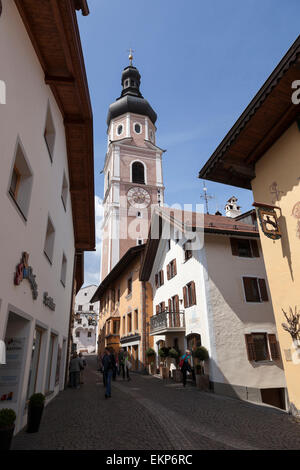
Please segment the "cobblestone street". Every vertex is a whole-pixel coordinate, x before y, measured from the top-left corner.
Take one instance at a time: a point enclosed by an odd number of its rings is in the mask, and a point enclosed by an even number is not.
[[[300,426],[287,414],[274,408],[256,405],[199,391],[193,386],[188,386],[184,390],[181,384],[166,383],[155,377],[133,374],[130,383],[119,378],[112,384],[112,399],[105,399],[101,373],[96,371],[96,356],[91,356],[87,359],[88,365],[85,371],[85,382],[79,390],[68,389],[62,392],[45,408],[39,433],[29,434],[22,430],[14,439],[12,449],[33,450],[43,449],[94,450],[104,449],[109,450],[151,450],[246,449],[250,450],[265,449],[300,449]]]

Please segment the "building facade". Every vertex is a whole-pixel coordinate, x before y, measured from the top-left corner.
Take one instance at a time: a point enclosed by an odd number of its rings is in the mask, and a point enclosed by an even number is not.
[[[100,301],[100,312],[98,332],[98,353],[102,355],[105,347],[112,348],[117,354],[121,347],[128,351],[132,362],[132,370],[137,371],[144,371],[146,364],[146,350],[153,345],[152,338],[149,337],[149,323],[152,312],[152,290],[150,284],[139,281],[139,274],[145,245],[141,245],[130,248],[127,252],[115,266],[110,273],[101,283],[91,301]]]
[[[156,145],[156,130],[155,123],[157,118],[156,114],[146,99],[144,99],[140,91],[140,81],[141,77],[138,70],[132,64],[132,56],[130,56],[131,64],[122,71],[122,89],[121,96],[110,106],[107,119],[108,131],[108,145],[103,169],[104,177],[104,197],[103,201],[104,211],[102,254],[101,259],[101,279],[102,281],[130,247],[144,243],[147,238],[152,206],[163,204],[164,196],[164,191],[162,169],[162,156],[164,151]]]
[[[202,248],[194,250],[181,226],[182,222],[180,211],[162,208],[153,217],[160,217],[164,226],[175,223],[176,231],[171,230],[169,239],[161,236],[158,244],[156,240],[149,240],[141,272],[141,279],[151,283],[153,290],[153,316],[150,321],[150,334],[154,339],[154,347],[157,354],[160,347],[164,346],[174,348],[183,353],[187,347],[192,350],[201,345],[205,346],[209,353],[209,360],[206,369],[212,389],[218,393],[256,402],[264,402],[286,409],[285,381],[280,354],[277,345],[277,334],[258,234],[256,227],[232,220],[228,217],[205,215],[202,227],[195,225],[194,219],[195,213],[190,213],[190,223],[194,228],[193,236],[199,237],[199,242],[204,229],[204,241]],[[171,212],[175,214],[173,219],[168,219]]]
[[[300,328],[298,313],[300,308],[299,292],[300,278],[300,261],[299,257],[300,237],[299,225],[300,211],[300,165],[299,152],[300,146],[299,113],[300,106],[299,93],[299,77],[300,38],[299,36],[276,68],[200,172],[200,177],[253,190],[261,241],[278,333],[289,395],[290,411],[296,415],[300,413],[300,393],[299,382],[300,362],[299,358]]]
[[[66,366],[68,358],[69,330],[74,289],[79,289],[83,281],[83,251],[95,249],[94,217],[92,117],[78,30],[75,7],[66,8],[67,1],[62,0],[54,13],[52,2],[44,2],[36,9],[36,2],[3,0],[0,16],[0,39],[1,79],[6,85],[6,100],[0,107],[1,170],[0,175],[0,210],[3,221],[0,236],[0,256],[2,261],[0,299],[0,338],[6,345],[6,363],[0,365],[0,408],[13,408],[17,414],[16,433],[26,424],[28,399],[35,391],[46,394],[46,404],[64,387]],[[75,116],[83,121],[80,128],[74,122]],[[78,134],[85,138],[78,149]],[[61,37],[68,31],[70,43]],[[82,171],[77,171],[77,161],[81,162]],[[73,58],[66,57],[67,49]],[[91,186],[86,190],[86,179]],[[62,22],[59,29],[56,21]],[[81,91],[80,101],[77,93]]]
[[[82,288],[76,295],[74,312],[75,311],[74,321],[72,334],[73,342],[73,350],[79,352],[91,354],[92,353],[96,353],[97,349],[99,308],[99,302],[94,303],[90,302],[98,286],[94,285],[90,285]]]

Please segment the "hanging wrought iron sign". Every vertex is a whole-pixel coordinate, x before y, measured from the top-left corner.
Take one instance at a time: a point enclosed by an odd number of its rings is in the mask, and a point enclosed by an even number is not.
[[[53,311],[55,311],[56,304],[54,302],[52,297],[48,296],[48,292],[44,292],[43,297],[43,303]]]
[[[278,217],[275,209],[281,210],[278,206],[273,206],[262,203],[258,203],[254,202],[253,205],[256,209],[258,219],[260,223],[261,229],[265,236],[274,240],[281,238],[281,233],[278,221]]]
[[[16,270],[14,277],[14,284],[19,286],[23,279],[27,279],[29,282],[31,287],[33,299],[37,299],[38,295],[38,286],[35,280],[36,276],[33,274],[32,267],[28,265],[28,261],[29,255],[27,252],[23,252],[21,260],[21,262],[17,265]]]

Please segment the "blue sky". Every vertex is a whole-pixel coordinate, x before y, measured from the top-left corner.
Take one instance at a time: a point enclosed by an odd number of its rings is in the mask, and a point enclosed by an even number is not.
[[[300,4],[298,0],[185,0],[127,0],[88,0],[90,15],[86,17],[78,14],[80,32],[94,116],[94,147],[96,204],[97,252],[85,254],[86,264],[85,284],[98,283],[100,260],[99,256],[101,215],[101,199],[103,195],[103,176],[99,174],[103,167],[107,140],[106,118],[109,105],[120,95],[122,69],[128,65],[128,48],[134,48],[134,64],[141,73],[141,92],[158,114],[156,144],[168,151],[164,154],[163,171],[165,188],[165,199],[168,204],[181,203],[196,204],[201,202],[200,197],[203,185],[197,176],[200,169],[232,126],[299,34]],[[222,212],[227,199],[233,195],[237,196],[243,212],[249,210],[253,201],[252,192],[229,186],[207,181],[208,192],[215,197],[209,204],[210,213],[215,213],[217,206]]]

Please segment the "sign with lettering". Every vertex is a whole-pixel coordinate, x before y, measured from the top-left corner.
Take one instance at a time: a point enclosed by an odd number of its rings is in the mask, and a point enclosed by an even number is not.
[[[55,311],[56,304],[54,302],[52,297],[48,296],[48,292],[44,292],[43,297],[43,303],[52,310]]]
[[[33,299],[37,299],[38,295],[38,286],[35,280],[36,276],[33,274],[32,267],[31,268],[28,264],[29,253],[23,252],[21,260],[21,262],[17,265],[16,270],[14,277],[14,284],[19,286],[23,279],[27,279],[29,282],[31,287]]]

